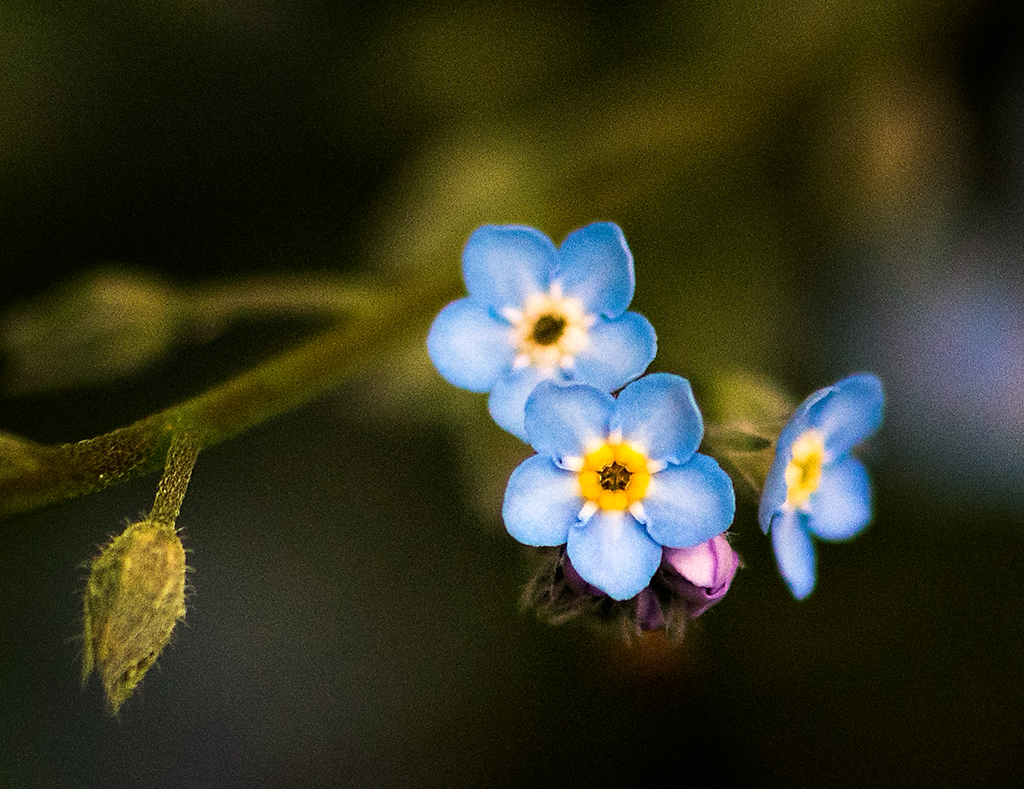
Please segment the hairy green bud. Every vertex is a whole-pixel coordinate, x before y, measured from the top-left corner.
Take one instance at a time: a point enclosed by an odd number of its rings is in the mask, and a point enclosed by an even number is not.
[[[131,525],[107,546],[93,562],[84,599],[84,642],[82,680],[84,684],[94,670],[99,674],[106,693],[109,711],[113,716],[128,698],[169,641],[176,623],[185,617],[185,552],[174,526],[146,520]]]

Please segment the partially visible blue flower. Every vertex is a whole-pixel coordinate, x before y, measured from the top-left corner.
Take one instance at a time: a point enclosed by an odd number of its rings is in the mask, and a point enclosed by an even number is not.
[[[656,354],[656,336],[650,323],[641,315],[626,311],[634,292],[633,260],[620,227],[608,222],[592,224],[571,233],[557,250],[548,237],[531,227],[483,225],[472,234],[463,253],[463,275],[470,296],[448,304],[435,319],[427,339],[429,355],[441,375],[454,385],[471,391],[490,392],[489,411],[499,426],[525,441],[524,408],[529,395],[540,381],[587,383],[610,393],[643,373]]]
[[[615,398],[590,386],[540,383],[526,403],[525,422],[528,439],[538,454],[521,463],[510,476],[502,512],[507,530],[516,540],[531,546],[565,546],[573,568],[584,581],[616,600],[630,599],[647,587],[662,561],[663,549],[695,547],[724,532],[734,518],[735,498],[731,480],[712,458],[696,452],[703,435],[703,422],[688,381],[672,374],[653,374],[632,382]]]
[[[774,460],[767,476],[759,508],[760,525],[766,534],[771,531],[774,551],[780,571],[796,598],[802,599],[811,593],[816,583],[816,557],[812,536],[828,541],[840,541],[852,538],[866,526],[872,515],[871,486],[865,467],[850,451],[876,431],[882,420],[884,397],[880,380],[870,373],[845,378],[834,385],[816,391],[799,406],[779,436]]]

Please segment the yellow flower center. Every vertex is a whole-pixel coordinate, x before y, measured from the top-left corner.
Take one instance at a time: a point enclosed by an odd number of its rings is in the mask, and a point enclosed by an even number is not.
[[[824,437],[818,429],[809,429],[800,435],[792,445],[790,461],[785,470],[785,479],[787,486],[786,504],[795,508],[801,507],[807,503],[811,495],[816,492],[820,484],[825,458]]]
[[[649,485],[651,473],[646,456],[623,443],[605,443],[585,456],[578,477],[582,495],[593,506],[607,510],[624,510],[641,501]]]
[[[577,354],[586,347],[589,329],[595,321],[595,316],[587,314],[579,300],[563,296],[560,284],[555,281],[547,293],[535,293],[529,297],[521,310],[505,309],[502,314],[513,324],[514,340],[517,352],[513,365],[515,370],[531,365],[550,370],[571,367]]]

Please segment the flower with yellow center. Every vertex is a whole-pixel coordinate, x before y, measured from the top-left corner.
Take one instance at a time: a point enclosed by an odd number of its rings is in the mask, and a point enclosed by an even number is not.
[[[448,304],[435,319],[426,342],[431,359],[442,376],[455,385],[472,391],[490,392],[488,407],[493,418],[502,428],[526,441],[525,402],[539,382],[587,383],[605,392],[613,392],[643,373],[656,353],[656,337],[648,320],[627,310],[634,291],[633,260],[621,231],[614,223],[593,223],[570,234],[558,249],[545,235],[530,227],[485,225],[472,234],[463,252],[463,273],[469,296]]]
[[[690,548],[723,533],[733,519],[735,504],[732,482],[712,458],[695,452],[703,436],[703,423],[688,381],[677,376],[655,373],[628,384],[616,398],[587,385],[560,386],[547,381],[539,385],[526,403],[526,426],[537,455],[526,460],[511,474],[502,513],[510,535],[528,545],[566,545],[567,556],[582,579],[616,600],[630,599],[647,586],[661,562],[663,548]]]
[[[871,487],[864,465],[850,452],[856,445],[874,433],[881,421],[884,401],[881,383],[873,374],[849,376],[833,386],[816,391],[802,403],[782,430],[777,443],[775,458],[767,476],[759,507],[759,521],[764,532],[770,532],[780,572],[798,600],[810,594],[816,584],[816,555],[811,536],[830,541],[846,540],[860,532],[871,519]]]
[[[651,477],[647,458],[641,453],[624,443],[606,443],[584,456],[582,467],[577,474],[581,492],[586,502],[584,509],[619,511],[629,509],[633,513],[642,515],[641,503],[649,485]]]

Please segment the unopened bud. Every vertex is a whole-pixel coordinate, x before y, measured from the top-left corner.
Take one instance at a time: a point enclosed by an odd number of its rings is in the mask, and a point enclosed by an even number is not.
[[[696,618],[720,600],[728,591],[740,564],[739,557],[732,548],[725,534],[721,534],[692,548],[666,548],[663,553],[662,570],[665,581],[686,608],[689,618]]]
[[[105,689],[110,712],[114,715],[128,698],[169,641],[176,623],[185,617],[185,552],[174,527],[147,520],[131,525],[107,547],[93,562],[84,600],[84,643],[82,680],[84,685],[94,669],[99,673]]]
[[[177,338],[180,317],[172,288],[158,277],[122,267],[108,267],[91,271],[32,302],[13,309],[0,317],[0,346],[9,358],[6,386],[11,391],[20,393],[103,383],[133,374],[165,353]]]

